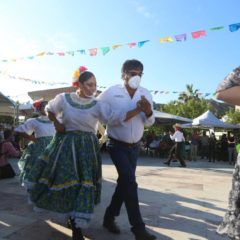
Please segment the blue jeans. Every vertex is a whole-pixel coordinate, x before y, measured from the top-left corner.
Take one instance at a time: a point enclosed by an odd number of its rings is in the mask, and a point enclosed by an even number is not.
[[[131,147],[126,146],[121,144],[119,144],[110,140],[107,144],[107,148],[118,173],[117,185],[113,194],[111,202],[106,211],[105,217],[114,220],[114,216],[119,216],[122,204],[125,203],[129,221],[132,226],[132,231],[137,230],[136,231],[140,230],[145,229],[145,225],[142,219],[140,211],[138,198],[136,178],[135,174],[136,170],[138,155],[139,157],[140,146],[138,145]]]

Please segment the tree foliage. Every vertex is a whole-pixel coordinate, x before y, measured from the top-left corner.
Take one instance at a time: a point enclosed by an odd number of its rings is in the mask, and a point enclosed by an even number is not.
[[[226,117],[227,122],[234,124],[239,124],[240,122],[240,110],[231,109],[231,110],[227,112]]]
[[[179,94],[178,100],[181,102],[186,103],[190,100],[198,100],[199,98],[199,89],[194,90],[193,88],[193,84],[187,84],[186,86],[186,90],[183,92]]]
[[[208,110],[209,110],[209,106],[207,101],[204,99],[191,99],[184,103],[178,101],[172,102],[171,102],[163,106],[161,106],[159,110],[165,112],[173,114],[178,116],[182,116],[188,118],[192,118],[192,119],[197,117]]]

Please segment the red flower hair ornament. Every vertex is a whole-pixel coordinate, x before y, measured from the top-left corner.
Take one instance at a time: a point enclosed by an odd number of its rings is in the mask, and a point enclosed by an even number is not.
[[[39,112],[43,104],[43,103],[47,102],[42,98],[37,100],[33,103],[33,107],[36,112]]]
[[[80,66],[79,68],[74,71],[72,78],[72,86],[75,87],[79,87],[79,78],[81,74],[87,70],[88,69],[84,66]]]

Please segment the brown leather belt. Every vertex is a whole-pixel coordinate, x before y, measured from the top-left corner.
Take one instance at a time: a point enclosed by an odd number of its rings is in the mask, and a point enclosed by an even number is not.
[[[135,143],[129,143],[114,139],[115,138],[109,137],[108,137],[110,140],[111,141],[114,143],[127,147],[135,147],[139,145],[140,141],[139,141]]]

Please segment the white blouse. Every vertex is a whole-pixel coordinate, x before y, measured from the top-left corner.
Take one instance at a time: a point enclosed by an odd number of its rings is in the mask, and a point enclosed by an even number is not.
[[[55,133],[55,128],[53,124],[48,118],[47,116],[42,116],[35,118],[31,118],[27,120],[26,121],[25,123],[20,125],[17,127],[16,127],[14,131],[19,132],[24,132],[30,135],[33,133],[34,133],[35,137],[38,138],[42,137],[53,136]]]
[[[64,124],[66,131],[72,131],[77,130],[96,133],[98,126],[98,121],[108,124],[113,125],[122,123],[126,117],[126,113],[119,109],[114,111],[111,109],[109,104],[99,101],[94,98],[81,98],[77,93],[73,92],[74,93],[62,93],[57,95],[53,100],[49,101],[45,109],[48,112],[53,112],[57,116],[61,116],[62,122]]]

